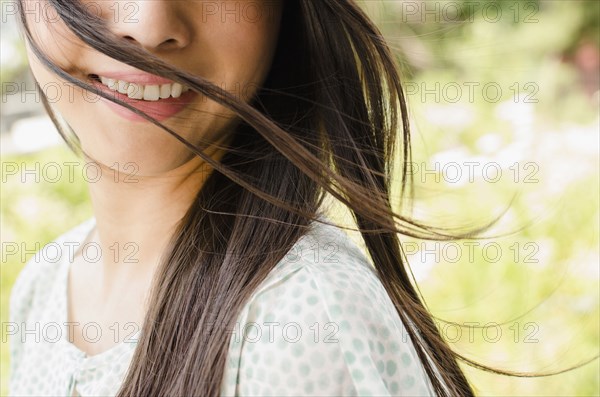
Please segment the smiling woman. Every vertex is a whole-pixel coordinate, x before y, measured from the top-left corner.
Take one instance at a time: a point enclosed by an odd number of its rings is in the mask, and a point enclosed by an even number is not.
[[[443,340],[409,276],[410,269],[403,256],[398,234],[423,238],[452,239],[445,230],[427,226],[391,211],[390,186],[396,145],[401,143],[401,180],[403,193],[411,151],[406,106],[395,63],[379,31],[352,0],[176,1],[20,1],[20,12],[32,71],[39,87],[55,83],[75,92],[45,106],[69,145],[94,165],[111,171],[89,185],[95,218],[57,238],[56,245],[82,248],[51,263],[39,255],[27,263],[11,294],[11,321],[23,330],[11,338],[11,395],[215,396],[220,395],[474,395],[456,359],[489,369],[454,352]],[[323,214],[325,192],[347,205],[365,242],[370,260]],[[60,325],[58,338],[30,338],[25,330],[52,323]],[[35,18],[28,9],[46,10],[49,5],[58,19]],[[93,260],[83,247],[96,246],[100,260]],[[123,183],[132,164],[135,170],[135,183]]]
[[[236,121],[231,110],[191,90],[189,86],[155,74],[160,72],[160,65],[154,65],[152,74],[135,67],[136,63],[126,64],[98,51],[81,40],[62,19],[47,17],[58,13],[61,17],[60,2],[47,2],[57,10],[51,13],[46,6],[36,6],[40,1],[27,0],[22,4],[25,10],[40,10],[41,17],[30,11],[25,13],[33,41],[27,41],[31,69],[38,83],[43,87],[49,84],[73,88],[73,95],[63,95],[52,104],[74,131],[84,152],[104,164],[132,162],[139,165],[141,174],[169,171],[196,157],[188,149],[156,125],[152,125],[139,115],[111,100],[122,101],[160,121],[197,147],[203,142],[209,143],[226,134]],[[76,24],[85,24],[88,29],[95,29],[91,24],[102,21],[111,34],[140,50],[146,50],[194,76],[199,76],[228,90],[239,98],[247,101],[266,78],[277,42],[281,5],[272,1],[246,1],[260,7],[260,18],[246,19],[235,15],[225,18],[218,14],[206,16],[206,1],[164,3],[159,1],[146,5],[139,2],[105,2],[83,1],[81,12],[94,11],[84,16],[67,9]],[[34,53],[33,42],[57,66],[74,77],[91,84],[106,95],[101,97],[86,92],[84,87],[73,86],[67,79],[46,68]],[[240,2],[214,2],[221,7],[236,10],[231,5]],[[94,117],[94,126],[90,126],[90,115]],[[83,34],[89,37],[92,32],[83,30]],[[103,19],[95,21],[98,13]],[[131,4],[136,4],[132,15]],[[130,121],[145,122],[136,125]],[[108,49],[108,42],[101,45]]]

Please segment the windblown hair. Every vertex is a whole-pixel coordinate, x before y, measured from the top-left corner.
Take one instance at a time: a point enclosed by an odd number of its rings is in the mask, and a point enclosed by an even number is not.
[[[34,41],[21,6],[21,26],[36,56],[55,74],[77,86],[125,106],[171,134],[214,168],[178,227],[157,272],[137,348],[118,396],[218,396],[224,374],[231,328],[253,292],[314,221],[319,223],[319,210],[327,192],[349,208],[378,275],[406,328],[438,396],[474,396],[473,390],[459,366],[458,360],[484,370],[510,375],[520,374],[492,368],[458,354],[443,339],[419,292],[400,243],[399,235],[436,240],[449,240],[471,236],[482,229],[462,234],[421,223],[392,210],[390,195],[394,162],[400,160],[399,180],[402,197],[409,197],[411,181],[407,166],[411,159],[408,111],[397,65],[378,28],[352,0],[285,0],[278,43],[268,77],[248,104],[208,81],[175,68],[136,45],[114,36],[99,18],[90,14],[78,1],[48,0],[69,29],[89,46],[121,62],[180,83],[234,111],[240,119],[221,162],[215,161],[175,132],[131,106],[74,77],[53,63]],[[77,142],[44,99],[45,107],[70,147],[77,150]]]

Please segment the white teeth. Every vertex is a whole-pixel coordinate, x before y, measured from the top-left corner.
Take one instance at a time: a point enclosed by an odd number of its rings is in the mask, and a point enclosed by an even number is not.
[[[129,98],[150,101],[158,101],[159,99],[174,98],[179,98],[184,93],[190,90],[190,88],[179,83],[156,85],[149,85],[145,86],[140,84],[117,80],[105,77],[99,76],[100,81],[112,91],[117,91],[122,94],[127,95]]]
[[[172,86],[171,91],[171,96],[174,98],[178,98],[181,96],[183,87],[182,85],[178,83],[174,83]]]
[[[118,89],[118,81],[113,79],[108,79],[106,84],[110,89],[114,91]]]
[[[126,94],[128,93],[128,89],[129,83],[120,80],[119,82],[118,80],[118,92],[122,94]]]
[[[160,98],[162,99],[169,98],[171,95],[171,84],[164,84],[160,86]]]
[[[155,101],[159,100],[160,94],[160,89],[158,85],[149,85],[144,88],[144,94],[143,99],[147,101]]]
[[[144,93],[143,95],[144,87],[134,83],[130,83],[128,87],[128,91],[127,93],[129,98],[136,99],[143,99]]]

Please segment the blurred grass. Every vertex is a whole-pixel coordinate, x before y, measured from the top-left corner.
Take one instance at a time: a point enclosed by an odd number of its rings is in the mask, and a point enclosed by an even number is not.
[[[92,211],[85,183],[81,171],[81,166],[75,167],[72,181],[66,173],[54,183],[48,182],[54,179],[54,174],[50,174],[50,168],[46,168],[47,174],[42,171],[46,165],[56,163],[61,165],[67,162],[81,162],[70,150],[62,146],[33,154],[10,156],[3,156],[2,188],[0,192],[0,231],[1,244],[16,242],[19,246],[23,245],[29,250],[35,250],[37,244],[41,247],[52,241],[61,234],[92,216]],[[18,255],[3,255],[0,271],[0,322],[4,323],[8,321],[8,313],[10,290],[19,272],[25,263],[33,254],[29,253],[22,259],[19,251]],[[8,385],[9,355],[4,326],[2,328],[2,338],[0,366],[0,396],[8,395]],[[39,171],[24,175],[9,175],[4,172],[12,162],[20,169],[34,171],[39,163]]]

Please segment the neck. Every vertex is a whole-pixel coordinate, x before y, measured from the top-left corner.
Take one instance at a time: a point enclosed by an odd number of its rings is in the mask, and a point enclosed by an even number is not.
[[[89,184],[89,188],[96,220],[96,228],[92,238],[99,246],[102,253],[102,264],[105,275],[111,278],[143,272],[150,273],[157,265],[178,224],[184,216],[199,191],[212,171],[212,167],[197,156],[177,168],[156,176],[133,176],[117,171],[103,172],[99,181]],[[225,152],[210,148],[204,152],[218,162]]]

